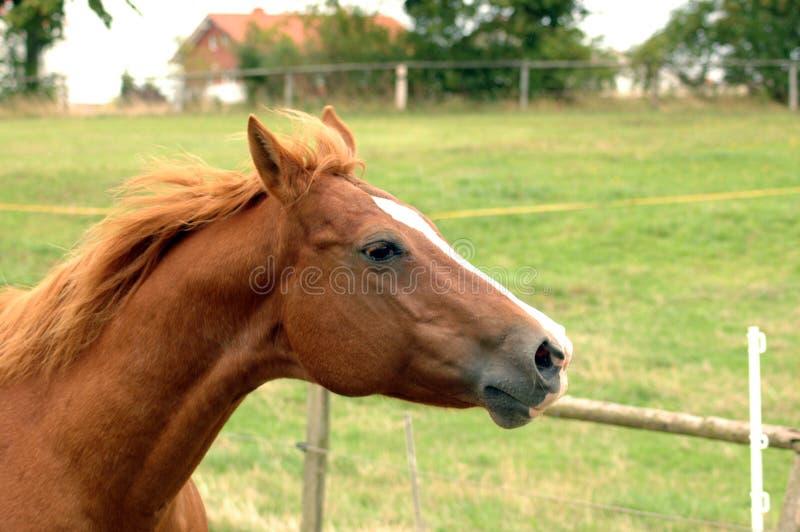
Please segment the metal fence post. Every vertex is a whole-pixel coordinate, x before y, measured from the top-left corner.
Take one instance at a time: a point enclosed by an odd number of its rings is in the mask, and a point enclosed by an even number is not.
[[[408,70],[406,64],[398,64],[395,69],[395,106],[397,110],[404,111],[407,107],[408,85]]]
[[[789,100],[788,104],[791,111],[798,111],[798,62],[793,61],[789,63],[788,74],[789,95],[788,96]]]
[[[307,428],[303,482],[301,532],[318,532],[322,530],[328,443],[329,427],[329,392],[319,385],[309,384],[308,388],[307,409]]]
[[[524,110],[528,107],[529,89],[529,77],[530,67],[527,60],[522,60],[520,66],[520,80],[519,91],[520,89],[519,101],[520,109]]]
[[[284,106],[288,108],[293,106],[294,86],[294,78],[292,73],[288,72],[284,76]]]

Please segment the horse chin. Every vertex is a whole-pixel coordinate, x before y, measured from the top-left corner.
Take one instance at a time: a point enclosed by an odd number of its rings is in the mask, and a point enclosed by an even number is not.
[[[500,412],[493,410],[488,410],[491,418],[499,427],[506,429],[511,429],[523,426],[529,423],[532,419],[530,416],[521,414],[517,412],[510,413],[504,412]]]
[[[529,407],[509,394],[497,388],[491,387],[487,387],[484,391],[484,405],[493,421],[500,427],[508,429],[520,427],[530,422],[532,419]]]

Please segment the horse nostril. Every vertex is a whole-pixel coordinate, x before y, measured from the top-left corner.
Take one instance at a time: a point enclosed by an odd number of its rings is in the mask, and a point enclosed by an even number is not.
[[[541,343],[536,352],[534,358],[536,368],[540,371],[545,370],[553,366],[553,362],[551,356],[550,346],[549,342],[545,340],[545,341]]]
[[[555,369],[559,369],[563,367],[565,362],[565,356],[562,351],[548,340],[544,340],[539,346],[534,356],[534,361],[536,369],[540,372],[550,369],[557,365]]]

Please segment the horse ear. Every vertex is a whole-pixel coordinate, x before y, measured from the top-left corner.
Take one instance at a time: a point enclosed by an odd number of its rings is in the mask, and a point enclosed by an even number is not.
[[[286,152],[277,139],[255,116],[251,114],[248,121],[248,142],[252,160],[258,173],[269,193],[284,204],[291,203],[298,195],[298,181],[302,173],[296,163]]]
[[[342,121],[338,116],[332,106],[328,105],[323,109],[322,118],[322,122],[328,126],[336,130],[341,136],[347,146],[353,154],[357,153],[353,134],[347,126]]]

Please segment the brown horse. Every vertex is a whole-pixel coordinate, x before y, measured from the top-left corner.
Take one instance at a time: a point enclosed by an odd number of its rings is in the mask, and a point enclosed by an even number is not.
[[[453,251],[425,216],[353,175],[364,165],[356,157],[353,135],[329,107],[320,121],[299,113],[292,114],[306,134],[279,140],[251,115],[248,127],[248,141],[256,172],[249,176],[186,163],[165,168],[132,181],[117,212],[90,230],[74,257],[60,265],[31,291],[0,291],[0,517],[2,530],[206,530],[204,509],[190,476],[229,417],[247,394],[268,380],[289,377],[318,383],[337,393],[352,396],[381,394],[444,407],[484,406],[498,425],[511,428],[528,422],[564,392],[572,347],[562,327],[495,284]]]

